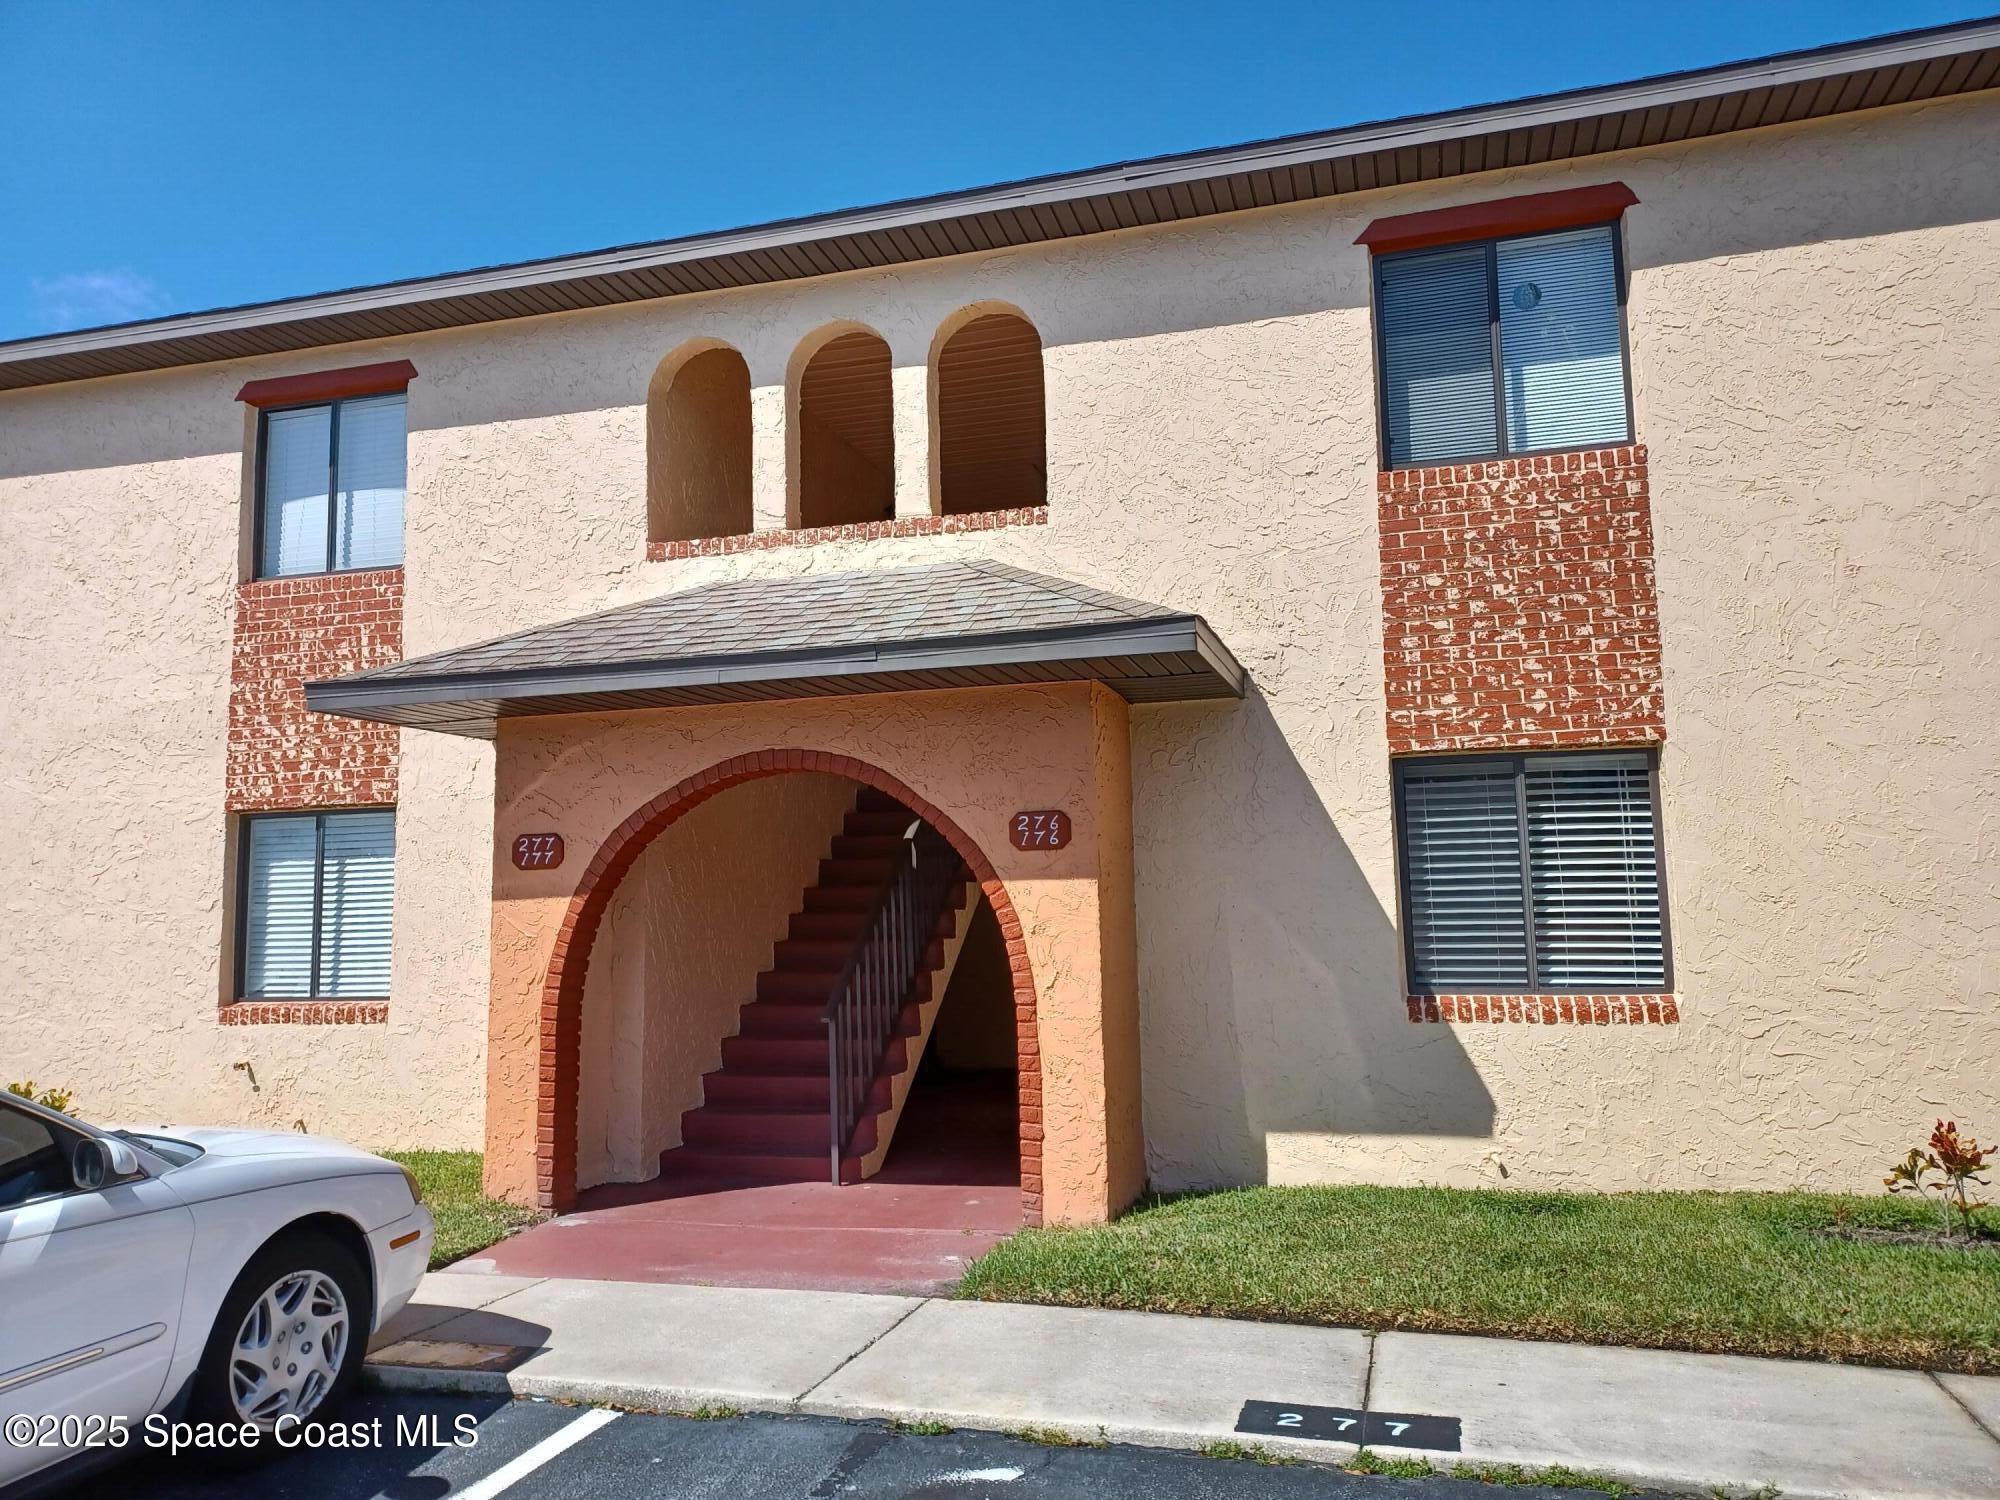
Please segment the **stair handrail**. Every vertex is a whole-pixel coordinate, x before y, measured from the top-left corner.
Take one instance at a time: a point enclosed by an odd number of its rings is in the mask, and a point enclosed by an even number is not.
[[[839,1186],[845,1149],[858,1123],[882,1054],[920,972],[919,966],[936,935],[947,894],[963,865],[950,842],[919,818],[903,833],[894,870],[871,909],[861,934],[834,982],[821,1016],[827,1032],[831,1180]]]

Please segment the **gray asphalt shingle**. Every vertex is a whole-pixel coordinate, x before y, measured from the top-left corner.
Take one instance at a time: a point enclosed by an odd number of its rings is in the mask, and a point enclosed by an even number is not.
[[[738,579],[697,588],[352,675],[342,682],[390,681],[634,664],[943,640],[1175,618],[1175,611],[986,560],[901,569],[851,572],[786,579]]]
[[[491,739],[501,718],[939,689],[1099,681],[1134,703],[1242,697],[1246,679],[1241,667],[1200,617],[989,561],[780,579],[742,579],[710,585],[306,686],[308,708],[384,723]]]

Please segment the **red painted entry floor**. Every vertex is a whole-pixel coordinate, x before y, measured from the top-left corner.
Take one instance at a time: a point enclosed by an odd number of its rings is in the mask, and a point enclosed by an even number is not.
[[[595,1187],[580,1193],[578,1210],[501,1242],[459,1268],[526,1276],[922,1294],[949,1290],[968,1264],[1021,1226],[1013,1075],[920,1075],[882,1172],[867,1182],[839,1187],[827,1182],[774,1184],[681,1179]]]

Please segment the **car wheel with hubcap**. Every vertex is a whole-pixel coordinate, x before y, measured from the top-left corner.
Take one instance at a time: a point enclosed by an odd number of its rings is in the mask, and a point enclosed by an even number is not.
[[[313,1269],[286,1273],[253,1302],[237,1334],[231,1354],[229,1385],[234,1412],[239,1420],[270,1426],[281,1416],[307,1417],[320,1406],[340,1371],[352,1333],[352,1318],[347,1298],[333,1277]]]
[[[365,1275],[352,1252],[332,1237],[313,1230],[295,1230],[280,1236],[256,1255],[239,1276],[222,1305],[195,1378],[190,1413],[198,1420],[252,1424],[269,1433],[281,1419],[309,1420],[344,1397],[357,1379],[372,1318]]]

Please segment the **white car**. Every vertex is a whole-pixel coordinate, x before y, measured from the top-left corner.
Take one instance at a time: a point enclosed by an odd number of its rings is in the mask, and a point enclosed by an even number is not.
[[[428,1264],[435,1228],[415,1180],[401,1165],[336,1142],[299,1134],[227,1129],[108,1131],[0,1092],[0,1487],[38,1473],[45,1481],[143,1447],[170,1419],[272,1434],[328,1411],[357,1381],[369,1336],[409,1300]]]

